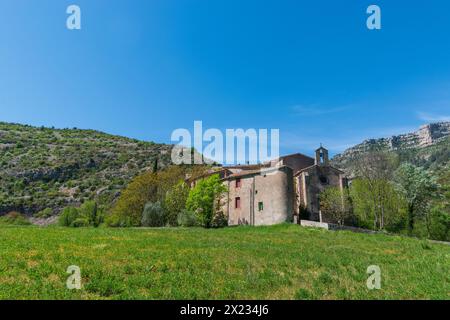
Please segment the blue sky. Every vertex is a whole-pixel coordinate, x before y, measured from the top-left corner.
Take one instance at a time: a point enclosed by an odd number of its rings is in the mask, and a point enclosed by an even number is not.
[[[45,126],[90,128],[140,139],[169,143],[172,130],[179,128],[193,128],[193,120],[202,120],[205,128],[280,128],[281,153],[302,152],[310,154],[321,142],[334,153],[368,138],[386,136],[414,130],[423,123],[450,119],[450,2],[443,0],[418,1],[350,0],[309,1],[205,0],[0,0],[0,120]],[[82,12],[82,31],[66,30],[66,7],[71,4],[80,5]],[[366,28],[366,8],[371,4],[380,5],[382,12],[382,31],[371,31]]]

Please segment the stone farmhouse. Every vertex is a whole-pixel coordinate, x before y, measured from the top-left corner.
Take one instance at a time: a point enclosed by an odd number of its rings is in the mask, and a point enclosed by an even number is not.
[[[330,165],[327,149],[321,147],[315,151],[315,158],[298,153],[280,157],[271,161],[255,165],[244,165],[223,167],[212,170],[205,175],[194,180],[188,181],[193,187],[199,179],[212,174],[219,174],[228,191],[220,201],[224,213],[228,218],[228,225],[271,225],[286,222],[299,223],[300,219],[324,222],[334,222],[321,214],[319,195],[325,188],[332,187],[346,188],[347,182],[344,173]]]

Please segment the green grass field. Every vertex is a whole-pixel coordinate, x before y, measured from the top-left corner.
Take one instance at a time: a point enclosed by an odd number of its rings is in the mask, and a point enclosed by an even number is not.
[[[53,227],[44,228],[32,227],[10,227],[0,226],[0,299],[450,299],[450,246],[394,236],[358,234],[301,228],[295,225],[281,225],[270,227],[244,227],[215,230],[195,229],[76,229]],[[66,289],[67,269],[69,265],[78,265],[81,269],[83,289],[79,290]],[[367,267],[371,265],[377,265],[381,268],[382,286],[380,290],[370,290],[366,288]]]

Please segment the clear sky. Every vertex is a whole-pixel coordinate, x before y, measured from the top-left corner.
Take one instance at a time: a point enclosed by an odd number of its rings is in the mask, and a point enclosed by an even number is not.
[[[159,142],[169,142],[172,131],[177,128],[193,128],[193,120],[202,120],[205,128],[280,128],[281,153],[302,152],[310,154],[321,142],[334,153],[368,138],[385,136],[414,130],[423,123],[450,119],[450,0],[413,1],[409,0],[317,0],[313,1],[283,0],[0,0],[0,121],[60,127],[92,128],[110,133]],[[71,4],[80,5],[82,12],[82,30],[70,32],[66,27],[66,7]],[[371,4],[380,5],[382,12],[382,31],[369,31],[366,26],[366,9]]]

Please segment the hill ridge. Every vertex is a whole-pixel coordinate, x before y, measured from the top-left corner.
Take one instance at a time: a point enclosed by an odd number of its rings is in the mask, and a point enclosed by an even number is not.
[[[0,214],[15,210],[28,214],[32,214],[49,207],[55,212],[67,205],[80,203],[84,200],[94,198],[102,203],[113,202],[124,186],[136,175],[146,170],[152,169],[156,161],[161,168],[169,163],[172,146],[153,142],[147,142],[102,132],[97,130],[72,128],[59,129],[4,122],[0,122]]]

